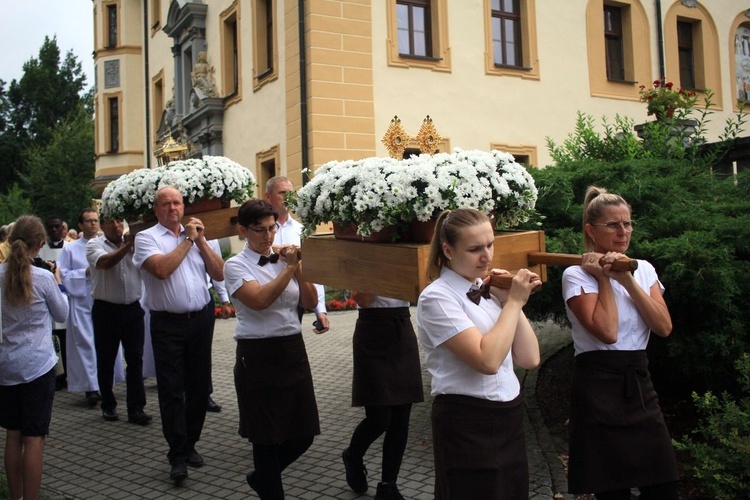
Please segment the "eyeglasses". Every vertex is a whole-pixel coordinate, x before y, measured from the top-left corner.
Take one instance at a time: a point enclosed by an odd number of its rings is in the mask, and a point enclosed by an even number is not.
[[[591,223],[591,225],[596,226],[601,226],[606,227],[607,232],[614,233],[621,229],[625,231],[623,232],[629,233],[633,231],[636,225],[636,221],[608,221],[603,223]]]
[[[247,226],[246,225],[246,229],[260,235],[260,234],[271,233],[271,234],[276,233],[279,228],[280,227],[278,223],[275,223],[274,225],[266,227],[258,228],[254,228]]]

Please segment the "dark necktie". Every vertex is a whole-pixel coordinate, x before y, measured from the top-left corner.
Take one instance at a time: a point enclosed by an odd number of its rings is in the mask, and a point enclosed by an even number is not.
[[[279,254],[274,253],[269,256],[267,256],[261,255],[258,262],[258,265],[263,266],[267,264],[268,262],[272,263],[276,263],[279,259]]]
[[[482,297],[486,299],[490,299],[490,286],[486,284],[482,284],[480,288],[475,285],[474,284],[466,294],[469,299],[477,305],[479,305],[480,300]]]

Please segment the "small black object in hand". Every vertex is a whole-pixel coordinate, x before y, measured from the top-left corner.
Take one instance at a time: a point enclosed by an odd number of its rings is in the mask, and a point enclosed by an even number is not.
[[[322,324],[319,320],[315,320],[313,323],[313,327],[317,330],[321,330],[324,328]]]

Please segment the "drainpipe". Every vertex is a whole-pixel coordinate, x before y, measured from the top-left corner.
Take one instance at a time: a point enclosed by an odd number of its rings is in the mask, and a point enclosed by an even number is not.
[[[662,17],[661,0],[655,0],[656,12],[656,20],[658,44],[659,68],[659,78],[660,80],[666,77],[665,70],[664,41],[662,21]]]
[[[145,113],[145,126],[146,136],[145,141],[146,163],[147,168],[151,161],[151,140],[150,136],[151,122],[150,107],[149,62],[149,52],[148,41],[149,37],[148,14],[148,10],[149,2],[143,2],[143,15],[144,35],[143,42],[144,64]]]
[[[309,174],[303,170],[308,169],[308,126],[307,101],[306,62],[305,23],[304,0],[298,0],[298,27],[299,49],[300,96],[300,116],[301,138],[301,164],[303,171],[302,180],[303,187],[309,180]]]

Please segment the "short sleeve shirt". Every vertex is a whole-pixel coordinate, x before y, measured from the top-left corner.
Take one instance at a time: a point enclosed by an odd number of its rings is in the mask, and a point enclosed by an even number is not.
[[[598,281],[580,266],[572,266],[565,269],[562,280],[563,294],[567,315],[572,325],[572,333],[576,355],[585,352],[597,350],[641,350],[646,349],[650,333],[650,329],[640,314],[625,288],[614,280],[610,279],[618,312],[618,341],[612,344],[607,344],[599,340],[586,329],[575,316],[568,306],[568,300],[583,293],[590,294],[598,294]],[[658,282],[662,294],[665,289],[659,280],[654,268],[648,261],[638,260],[638,268],[634,273],[634,277],[639,286],[648,294],[653,283]]]
[[[137,234],[133,262],[136,268],[141,270],[141,277],[145,286],[144,306],[150,310],[171,312],[177,314],[200,310],[206,306],[211,298],[207,285],[205,264],[197,247],[193,245],[188,254],[178,267],[170,276],[163,280],[157,278],[141,267],[149,257],[156,255],[165,255],[175,250],[177,246],[185,240],[184,227],[181,227],[181,232],[177,236],[159,223],[152,227]]]
[[[475,326],[483,335],[494,326],[502,309],[496,297],[482,298],[477,306],[465,295],[473,283],[447,268],[443,268],[440,277],[424,289],[419,298],[417,312],[418,338],[424,349],[426,365],[432,377],[432,395],[447,394],[465,395],[495,401],[511,401],[520,394],[520,384],[513,371],[512,352],[508,353],[497,373],[490,375],[480,373],[462,361],[445,346],[445,342],[459,333]]]
[[[298,282],[293,277],[278,299],[267,308],[262,310],[253,310],[239,301],[234,301],[235,311],[237,318],[234,339],[253,339],[288,336],[300,333],[301,329],[297,308],[300,294]],[[227,260],[224,270],[225,281],[227,292],[231,297],[246,282],[257,281],[261,286],[270,282],[280,274],[287,265],[281,260],[261,266],[257,264],[261,255],[245,247],[241,253]]]

